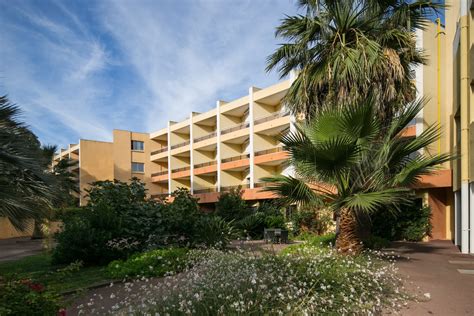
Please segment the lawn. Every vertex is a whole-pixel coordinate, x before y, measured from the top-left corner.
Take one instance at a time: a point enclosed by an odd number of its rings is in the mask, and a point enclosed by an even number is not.
[[[104,267],[81,267],[73,264],[68,266],[62,265],[52,265],[51,260],[51,254],[47,253],[42,253],[17,260],[0,263],[0,277],[14,276],[21,279],[31,279],[37,282],[44,284],[48,289],[53,290],[59,293],[66,293],[72,291],[76,291],[91,286],[110,281],[105,272]]]

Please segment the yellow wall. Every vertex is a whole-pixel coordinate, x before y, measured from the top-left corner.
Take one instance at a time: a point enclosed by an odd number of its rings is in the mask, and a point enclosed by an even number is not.
[[[28,237],[32,235],[33,229],[32,221],[30,221],[28,228],[23,231],[19,231],[15,229],[8,219],[3,217],[0,217],[0,239],[14,238],[19,237]]]
[[[108,142],[104,142],[88,140],[80,140],[80,175],[81,205],[85,203],[85,196],[86,194],[85,189],[89,188],[91,183],[96,181],[113,180],[114,178],[113,174],[114,170],[113,153],[113,144]]]

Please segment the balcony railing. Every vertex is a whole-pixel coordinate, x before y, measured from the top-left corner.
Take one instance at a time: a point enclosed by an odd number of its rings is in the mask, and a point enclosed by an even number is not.
[[[153,199],[165,198],[170,195],[168,194],[170,193],[161,193],[159,194],[155,194],[151,195],[152,200]]]
[[[254,121],[254,125],[256,125],[269,121],[273,120],[280,117],[286,116],[286,114],[282,112],[278,112],[269,116],[255,120]]]
[[[199,194],[206,193],[217,192],[217,190],[214,186],[213,188],[208,188],[195,190],[194,189],[193,194]]]
[[[172,169],[172,173],[174,173],[184,171],[190,170],[190,166],[185,166],[187,167],[175,168],[177,169]]]
[[[164,147],[160,149],[156,150],[152,152],[151,151],[151,155],[159,154],[160,153],[164,152],[168,150],[168,149],[167,145],[166,147]]]
[[[254,156],[259,156],[272,153],[282,152],[284,151],[283,147],[276,147],[278,148],[273,148],[265,150],[255,152]]]
[[[238,125],[221,131],[221,135],[233,132],[233,131],[237,131],[249,127],[249,123],[248,122],[244,122],[244,123]]]
[[[245,159],[248,159],[250,156],[250,154],[244,154],[246,155],[241,155],[228,158],[222,159],[221,162],[224,163],[234,161]]]
[[[238,189],[240,187],[243,189],[249,188],[250,186],[250,184],[248,183],[244,184],[243,184],[231,186],[227,186],[221,187],[221,192],[225,192],[230,191],[234,189]]]
[[[253,184],[255,185],[254,186],[257,188],[261,188],[270,186],[274,184],[275,183],[269,182],[257,182]]]
[[[161,176],[162,175],[168,174],[168,171],[161,171],[159,172],[153,173],[152,172],[151,177]]]
[[[213,132],[209,134],[201,137],[196,138],[192,141],[195,143],[208,139],[215,137],[218,134],[215,132]]]
[[[195,164],[194,167],[195,169],[203,167],[210,166],[217,164],[217,161],[210,161],[212,162],[208,162],[197,164]]]
[[[171,149],[174,149],[185,146],[191,143],[190,142],[188,139],[187,141],[177,144],[171,146]]]

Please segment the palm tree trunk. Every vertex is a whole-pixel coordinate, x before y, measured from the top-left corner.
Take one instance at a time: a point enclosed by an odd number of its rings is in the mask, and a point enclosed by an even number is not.
[[[337,220],[338,224],[338,228],[336,236],[336,248],[338,252],[343,253],[352,253],[357,254],[362,250],[362,246],[361,239],[359,235],[358,223],[356,218],[352,211],[346,209],[342,209],[340,213]]]
[[[33,232],[31,238],[32,239],[40,239],[44,238],[44,234],[42,228],[42,222],[38,221],[39,220],[34,220],[34,227]]]

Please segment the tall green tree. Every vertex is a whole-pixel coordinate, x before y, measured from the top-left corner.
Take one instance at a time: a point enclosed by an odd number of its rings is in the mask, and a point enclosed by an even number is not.
[[[341,108],[328,108],[323,110],[311,121],[298,125],[297,131],[284,135],[281,141],[290,154],[290,161],[295,167],[295,176],[279,176],[263,179],[272,183],[267,189],[276,193],[285,204],[310,204],[323,203],[334,212],[338,225],[336,247],[343,252],[351,250],[357,252],[361,247],[360,231],[358,221],[361,216],[375,212],[383,208],[395,211],[412,198],[412,186],[424,175],[432,173],[437,165],[452,159],[448,154],[428,155],[421,150],[438,139],[440,131],[436,125],[428,127],[416,138],[401,137],[401,132],[422,108],[422,102],[414,102],[408,105],[406,110],[392,120],[386,129],[382,129],[383,120],[376,114],[376,104],[374,98],[368,98],[364,103]]]
[[[37,138],[19,118],[20,110],[17,106],[11,103],[6,96],[0,96],[0,216],[7,217],[16,229],[24,229],[31,219],[40,220],[46,216],[54,195],[52,188],[54,180],[51,174],[45,172],[44,158],[40,143]]]
[[[414,32],[424,27],[430,17],[444,6],[427,0],[298,0],[298,7],[306,13],[301,15],[287,16],[276,29],[276,37],[284,41],[276,51],[267,58],[267,71],[277,69],[282,77],[286,76],[293,70],[298,71],[298,76],[290,88],[285,101],[294,114],[304,114],[306,118],[312,117],[325,106],[342,106],[356,103],[364,98],[370,92],[375,96],[378,115],[386,122],[399,111],[401,107],[414,99],[415,93],[413,67],[425,62],[422,52],[416,48]]]

